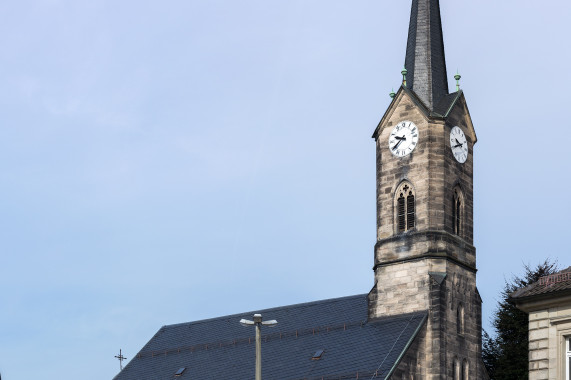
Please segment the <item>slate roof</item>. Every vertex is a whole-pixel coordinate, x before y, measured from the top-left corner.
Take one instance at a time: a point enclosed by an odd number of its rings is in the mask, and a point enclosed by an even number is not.
[[[452,108],[456,103],[462,94],[462,90],[458,90],[460,91],[456,92],[442,96],[439,101],[435,105],[431,116],[447,117]]]
[[[265,320],[276,319],[279,324],[273,328],[262,327],[262,364],[263,378],[267,380],[292,379],[328,379],[387,378],[427,319],[427,312],[416,313],[375,320],[367,321],[368,310],[367,295],[358,295],[257,311]],[[252,319],[254,312],[250,312],[205,320],[162,327],[155,335],[115,378],[115,380],[161,380],[172,379],[191,380],[230,379],[242,380],[254,378],[255,354],[255,328],[241,326],[238,321],[243,318]],[[312,360],[313,354],[320,349],[325,350],[320,360]],[[174,372],[183,367],[187,368],[181,376],[176,377]]]
[[[558,295],[564,293],[571,293],[571,267],[570,267],[552,275],[543,277],[538,281],[526,287],[517,290],[510,295],[510,299],[517,301],[533,298],[537,298],[552,295]]]
[[[440,99],[449,93],[445,57],[439,0],[413,0],[412,4],[405,62],[405,67],[408,71],[407,78],[407,86],[414,91],[427,106],[432,111]]]

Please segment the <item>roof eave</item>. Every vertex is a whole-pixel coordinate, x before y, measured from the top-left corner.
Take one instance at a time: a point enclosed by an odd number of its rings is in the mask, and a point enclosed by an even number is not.
[[[401,352],[391,369],[385,378],[385,380],[386,380],[390,379],[392,375],[397,368],[400,363],[408,350],[414,341],[425,324],[429,314],[425,314],[422,320],[419,324],[417,328]]]
[[[528,312],[541,309],[547,308],[562,302],[571,302],[571,288],[547,293],[526,296],[518,296],[512,297],[513,293],[508,298],[508,302],[512,303],[521,310]]]

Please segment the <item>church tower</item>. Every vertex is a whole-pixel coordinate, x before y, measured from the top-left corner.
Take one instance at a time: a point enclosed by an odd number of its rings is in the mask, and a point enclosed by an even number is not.
[[[474,145],[477,140],[463,92],[457,84],[455,92],[449,92],[445,59],[439,0],[413,0],[402,85],[375,130],[377,174],[377,237],[374,266],[375,284],[369,295],[369,317],[373,319],[424,311],[428,314],[426,325],[403,360],[393,378],[422,379],[488,379],[481,359],[481,301],[476,286],[476,252],[473,242],[473,166]]]

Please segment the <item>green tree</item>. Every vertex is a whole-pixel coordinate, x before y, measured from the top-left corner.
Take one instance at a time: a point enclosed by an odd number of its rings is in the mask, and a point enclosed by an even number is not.
[[[542,277],[558,272],[557,264],[546,260],[535,268],[524,265],[524,276],[514,276],[511,280],[507,281],[501,294],[501,298],[491,320],[495,335],[490,337],[484,330],[483,337],[483,349],[482,353],[484,364],[492,380],[528,380],[528,315],[514,306],[509,300],[509,295],[516,290],[536,282]]]

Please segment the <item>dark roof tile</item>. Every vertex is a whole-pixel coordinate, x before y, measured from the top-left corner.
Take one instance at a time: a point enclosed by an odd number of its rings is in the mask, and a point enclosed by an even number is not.
[[[510,298],[514,300],[519,300],[531,297],[549,295],[565,291],[571,291],[571,267],[570,267],[552,275],[543,277],[538,281],[526,287],[517,290],[510,295]]]
[[[343,375],[348,379],[371,375],[376,371],[384,379],[426,320],[426,312],[410,314],[371,321],[367,321],[367,295],[354,296],[276,308],[259,311],[266,320],[275,319],[280,323],[274,328],[262,328],[263,376],[270,379],[308,379]],[[255,352],[254,329],[241,326],[238,321],[242,318],[252,319],[251,312],[194,322],[164,326],[157,333],[114,380],[150,380],[174,378],[174,374],[179,368],[186,367],[186,371],[178,379],[243,379],[253,377]],[[311,360],[314,353],[320,349],[324,350],[321,360]]]

